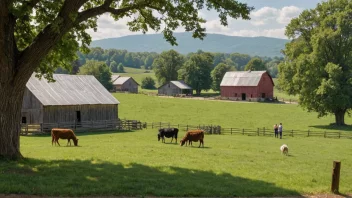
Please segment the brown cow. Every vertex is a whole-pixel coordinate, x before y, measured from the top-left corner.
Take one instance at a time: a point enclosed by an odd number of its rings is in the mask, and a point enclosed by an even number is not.
[[[79,145],[78,144],[78,140],[73,131],[73,130],[70,129],[54,128],[51,130],[52,142],[52,146],[55,140],[55,144],[56,146],[56,142],[60,147],[60,145],[58,141],[60,138],[63,139],[68,139],[68,141],[67,146],[69,143],[71,147],[71,143],[70,140],[72,139],[74,143],[75,146]]]
[[[189,143],[190,145],[192,141],[195,142],[200,141],[200,143],[199,148],[203,143],[203,148],[204,146],[204,131],[202,130],[191,130],[187,132],[180,142],[181,147],[182,146],[186,143],[186,146],[188,141]]]

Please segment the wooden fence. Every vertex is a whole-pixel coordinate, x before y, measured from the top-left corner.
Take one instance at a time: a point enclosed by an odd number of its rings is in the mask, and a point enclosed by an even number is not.
[[[67,128],[72,129],[76,132],[96,131],[119,130],[139,130],[143,128],[146,128],[146,123],[143,123],[137,120],[103,120],[99,121],[95,121],[73,122],[66,122],[52,123],[30,124],[21,124],[21,135],[26,135],[29,133],[48,133],[50,132],[52,128]]]
[[[218,125],[190,125],[174,124],[159,122],[154,122],[152,123],[147,123],[147,127],[154,128],[168,128],[173,127],[178,128],[182,131],[186,131],[194,129],[203,129],[208,134],[217,134],[236,135],[259,136],[274,136],[274,131],[270,129],[264,128],[266,127],[254,129],[236,128],[223,128]],[[352,132],[336,131],[330,131],[296,130],[283,130],[282,135],[284,137],[313,137],[336,138],[345,138],[352,139]]]

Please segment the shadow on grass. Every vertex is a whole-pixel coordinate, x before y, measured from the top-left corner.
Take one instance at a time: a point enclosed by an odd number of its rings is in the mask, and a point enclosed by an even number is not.
[[[352,130],[352,125],[345,125],[343,126],[337,125],[334,123],[332,123],[328,125],[313,125],[308,127],[310,127],[322,130],[329,130],[342,131],[351,132]]]
[[[231,175],[227,173],[217,174],[213,172],[169,166],[155,167],[150,167],[142,164],[134,163],[126,165],[94,160],[58,160],[48,161],[29,158],[18,162],[12,162],[0,161],[0,180],[5,182],[0,182],[0,192],[7,194],[31,194],[53,196],[115,195],[138,196],[226,196],[230,197],[235,196],[270,196],[293,195],[300,195],[295,191],[279,187],[274,184],[258,180],[254,180]]]
[[[115,130],[112,130],[108,131],[92,131],[82,132],[78,132],[74,131],[76,136],[79,138],[79,136],[96,135],[108,134],[117,133],[136,132],[135,131],[137,130],[119,130],[113,131]],[[33,134],[25,136],[26,137],[51,137],[51,133],[49,132],[50,133],[38,134]]]

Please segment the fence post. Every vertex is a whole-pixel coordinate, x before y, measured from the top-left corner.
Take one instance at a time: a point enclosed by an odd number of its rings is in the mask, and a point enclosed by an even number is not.
[[[339,184],[340,174],[341,162],[339,161],[333,161],[333,165],[332,178],[331,188],[331,192],[336,193],[340,192],[339,191]]]
[[[244,127],[242,131],[243,133],[244,136]]]
[[[28,124],[26,122],[26,135],[28,135]]]
[[[339,133],[339,139],[340,137],[340,131]]]
[[[263,127],[263,133],[265,137],[265,127]]]
[[[259,137],[259,128],[257,128],[257,134]]]
[[[232,134],[232,128],[230,128],[231,132],[231,136]]]
[[[187,127],[186,131],[188,131],[188,125],[187,123]]]
[[[168,124],[168,128],[170,128],[170,121]]]
[[[152,130],[153,128],[153,121],[152,123]]]
[[[326,131],[324,131],[324,138],[326,138]]]
[[[293,129],[291,132],[291,137],[293,137]]]
[[[308,128],[308,138],[310,135],[310,130]]]

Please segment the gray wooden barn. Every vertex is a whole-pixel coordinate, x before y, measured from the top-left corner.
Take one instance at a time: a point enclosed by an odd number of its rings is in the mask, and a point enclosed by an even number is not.
[[[178,81],[171,81],[163,85],[158,88],[158,94],[161,95],[166,95],[173,96],[182,94],[187,95],[192,95],[193,91],[191,87],[187,85],[184,81],[180,80]]]
[[[123,77],[116,75],[114,75],[112,76],[113,92],[120,91],[126,91],[132,93],[138,93],[138,88],[139,84],[131,77]]]
[[[26,84],[26,89],[23,100],[22,111],[22,123],[33,124],[49,123],[68,122],[77,122],[107,120],[118,120],[118,105],[120,102],[107,91],[105,87],[93,76],[89,75],[77,75],[55,74],[53,76],[56,82],[47,82],[47,80],[43,78],[40,80],[33,75]]]

